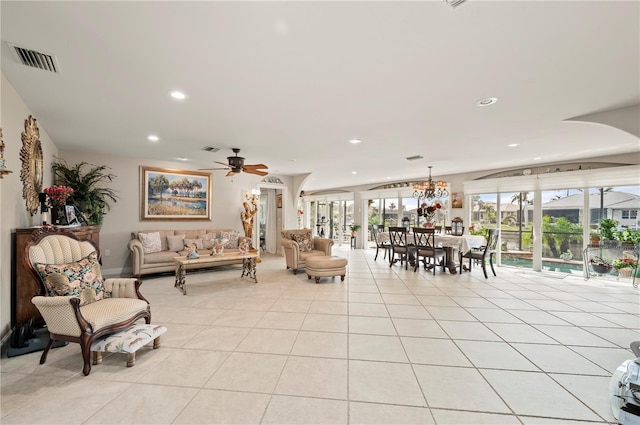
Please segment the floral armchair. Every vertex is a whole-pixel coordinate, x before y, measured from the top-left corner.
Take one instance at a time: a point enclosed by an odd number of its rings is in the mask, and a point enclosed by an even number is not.
[[[331,256],[332,247],[334,243],[333,240],[327,238],[313,237],[311,229],[286,229],[281,232],[282,237],[281,242],[284,250],[286,261],[286,265],[287,269],[292,269],[295,275],[298,270],[306,267],[306,259],[311,256]]]
[[[79,343],[84,361],[83,374],[88,375],[91,369],[90,357],[92,343],[102,337],[126,329],[138,320],[143,319],[149,325],[151,318],[149,302],[138,292],[141,282],[133,278],[118,278],[102,279],[99,261],[100,254],[93,242],[88,240],[81,240],[73,234],[53,228],[43,229],[35,233],[32,241],[26,245],[24,261],[41,286],[41,295],[32,298],[33,303],[42,315],[49,331],[49,340],[40,360],[40,364],[44,364],[53,342],[57,340]]]

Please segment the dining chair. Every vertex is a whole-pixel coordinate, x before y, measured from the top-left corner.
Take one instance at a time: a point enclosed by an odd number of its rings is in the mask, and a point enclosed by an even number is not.
[[[433,261],[432,267],[434,275],[438,264],[437,259],[440,259],[440,265],[444,266],[446,253],[444,249],[436,246],[435,241],[435,228],[423,228],[413,227],[413,233],[414,243],[416,251],[416,256],[414,268],[414,272],[418,270],[420,258],[421,256],[426,271],[427,267],[427,259],[432,259]]]
[[[487,243],[483,249],[471,250],[466,253],[459,253],[460,273],[463,271],[463,258],[469,258],[469,264],[467,270],[471,272],[472,266],[472,262],[476,261],[480,262],[485,278],[488,278],[486,267],[486,259],[489,259],[490,266],[494,276],[497,276],[493,264],[493,258],[495,254],[498,240],[498,229],[489,229],[487,240]]]
[[[391,249],[390,258],[390,267],[399,260],[401,265],[405,263],[405,269],[408,270],[408,259],[409,247],[407,243],[407,229],[404,227],[399,227],[389,226],[389,232]]]
[[[444,229],[444,234],[451,235],[452,233],[452,226],[445,226]]]
[[[374,241],[376,245],[376,253],[374,259],[376,261],[380,248],[384,251],[383,259],[386,259],[387,253],[391,248],[390,242],[380,240],[379,235],[380,233],[384,232],[384,225],[375,225],[375,224],[371,226],[372,228],[372,233]]]
[[[434,227],[436,235],[437,234],[441,234],[442,232],[442,225],[435,225]]]

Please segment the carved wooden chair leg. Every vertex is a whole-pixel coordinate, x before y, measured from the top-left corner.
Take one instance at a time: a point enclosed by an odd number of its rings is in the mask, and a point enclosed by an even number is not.
[[[53,339],[49,338],[48,342],[41,356],[40,360],[40,364],[44,364],[46,361],[48,353],[53,343]]]
[[[81,342],[81,348],[83,360],[84,361],[83,374],[86,376],[90,374],[91,368],[91,353],[90,348],[91,344],[90,343],[82,344]]]

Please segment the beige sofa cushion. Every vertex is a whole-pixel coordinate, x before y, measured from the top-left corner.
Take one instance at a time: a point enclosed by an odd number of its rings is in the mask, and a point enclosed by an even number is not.
[[[184,235],[168,235],[170,236],[166,236],[168,246],[168,250],[177,252],[180,251],[184,249]]]
[[[154,232],[150,233],[140,233],[139,236],[140,241],[142,244],[144,253],[147,254],[163,251],[161,238],[159,232]]]

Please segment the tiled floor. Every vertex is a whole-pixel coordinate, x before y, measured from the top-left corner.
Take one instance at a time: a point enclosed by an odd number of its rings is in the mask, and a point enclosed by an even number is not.
[[[126,369],[123,355],[110,355],[84,378],[78,344],[52,350],[45,366],[38,365],[40,352],[1,360],[1,423],[58,424],[468,424],[555,424],[612,422],[608,394],[609,377],[621,362],[633,356],[628,343],[640,339],[639,296],[628,281],[589,280],[499,268],[497,276],[485,280],[480,269],[461,275],[406,271],[397,265],[392,268],[380,258],[374,263],[372,250],[350,250],[336,246],[333,253],[350,258],[346,282],[323,278],[320,284],[284,269],[284,258],[266,256],[258,268],[259,285],[239,279],[239,268],[187,275],[188,296],[175,289],[171,275],[146,278],[141,291],[152,304],[152,320],[169,328],[158,351],[145,347],[138,352],[136,366]]]

